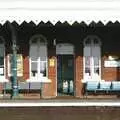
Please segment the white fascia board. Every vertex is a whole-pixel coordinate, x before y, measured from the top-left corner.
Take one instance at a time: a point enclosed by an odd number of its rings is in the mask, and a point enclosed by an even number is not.
[[[102,9],[111,10],[115,10],[120,9],[120,1],[111,1],[113,2],[109,1],[85,1],[87,0],[81,1],[59,1],[61,0],[57,1],[50,0],[48,1],[41,1],[43,0],[37,1],[33,1],[35,0],[29,1],[18,1],[20,0],[12,2],[10,0],[8,1],[1,2],[0,0],[0,9],[32,9],[36,10],[34,9],[49,10],[104,10]]]
[[[55,24],[59,21],[63,22],[67,21],[69,24],[73,24],[75,21],[79,22],[79,23],[83,21],[87,24],[89,24],[93,21],[97,23],[98,21],[102,21],[105,24],[110,21],[114,22],[116,21],[120,21],[120,2],[115,0],[116,1],[99,1],[97,2],[93,0],[92,3],[90,0],[84,1],[79,1],[77,0],[73,1],[69,0],[61,1],[53,1],[55,0],[47,1],[39,1],[35,0],[35,2],[32,0],[28,1],[15,1],[13,2],[9,1],[1,2],[0,0],[0,23],[3,24],[8,20],[11,22],[15,21],[19,24],[20,24],[24,21],[28,22],[33,21],[36,25],[39,24],[40,21],[46,22],[51,21],[51,23]]]

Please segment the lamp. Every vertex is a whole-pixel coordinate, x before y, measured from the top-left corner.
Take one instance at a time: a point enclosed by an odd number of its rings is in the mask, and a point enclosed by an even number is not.
[[[108,60],[118,60],[120,58],[117,56],[113,55],[109,55],[108,58]]]
[[[53,40],[53,45],[56,46],[56,39]]]

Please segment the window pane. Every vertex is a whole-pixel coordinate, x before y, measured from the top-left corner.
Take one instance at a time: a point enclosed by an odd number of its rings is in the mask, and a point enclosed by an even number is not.
[[[4,57],[0,57],[0,67],[4,67]]]
[[[88,56],[89,57],[85,57],[85,66],[89,66],[90,68],[90,57]]]
[[[84,49],[84,56],[91,56],[91,47],[89,46],[85,46]]]
[[[98,46],[92,46],[91,51],[92,49],[91,53],[92,51],[92,56],[96,57],[99,56],[100,56],[100,47]]]
[[[86,46],[87,45],[91,44],[91,40],[92,39],[88,38],[87,39],[85,42]]]
[[[94,67],[94,73],[98,74],[99,76],[99,67]]]
[[[4,54],[4,48],[2,44],[0,46],[0,58],[2,56],[3,58]]]
[[[46,76],[46,62],[41,61],[40,64],[40,73],[43,73],[43,76]]]
[[[46,61],[47,59],[47,57],[40,57],[40,61]]]
[[[30,50],[30,56],[32,61],[37,61],[38,57],[38,54],[37,45],[31,45]]]
[[[37,62],[32,62],[31,65],[31,70],[32,76],[35,76],[37,72]]]
[[[93,57],[94,61],[94,66],[99,66],[99,58],[97,57]]]
[[[39,54],[40,58],[44,59],[45,60],[46,60],[47,54],[47,48],[46,47],[48,46],[44,45],[40,45],[39,50]]]
[[[35,40],[34,38],[32,41],[32,44],[36,44],[37,42],[36,38]]]
[[[31,70],[36,70],[37,72],[37,62],[32,62],[31,65]]]
[[[95,38],[94,40],[94,44],[99,44],[99,43],[98,39]]]
[[[90,68],[89,67],[85,67],[85,74],[89,75],[90,77],[91,73]]]

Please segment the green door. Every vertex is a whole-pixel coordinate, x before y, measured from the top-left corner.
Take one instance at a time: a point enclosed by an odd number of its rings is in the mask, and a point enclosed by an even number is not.
[[[58,55],[57,58],[57,91],[59,96],[62,95],[73,95],[74,91],[74,86],[73,88],[74,84],[74,60],[73,55]]]

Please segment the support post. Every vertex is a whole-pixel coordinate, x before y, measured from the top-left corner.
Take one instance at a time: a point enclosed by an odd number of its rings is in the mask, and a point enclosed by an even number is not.
[[[12,97],[13,99],[18,97],[18,88],[17,75],[17,56],[16,43],[13,42],[12,49],[13,49],[12,62],[12,83],[13,87],[12,85],[13,91]]]
[[[9,21],[8,24],[11,32],[12,44],[12,53],[13,51],[12,58],[12,64],[11,62],[12,67],[11,65],[12,71],[11,70],[12,74],[12,82],[11,80],[12,84],[12,97],[11,95],[12,99],[18,98],[18,92],[19,94],[18,88],[17,73],[17,50],[16,39],[16,35],[14,27]]]

